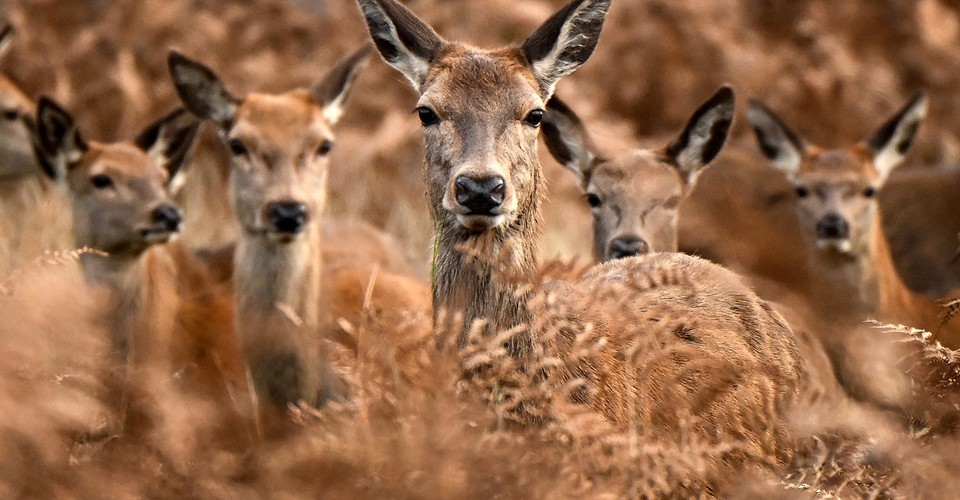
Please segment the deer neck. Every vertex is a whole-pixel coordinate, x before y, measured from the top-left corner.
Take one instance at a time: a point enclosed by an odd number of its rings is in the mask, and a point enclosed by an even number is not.
[[[528,322],[530,318],[527,304],[532,293],[530,285],[539,268],[538,245],[542,226],[539,209],[541,200],[540,183],[535,181],[535,189],[522,211],[510,226],[475,234],[466,233],[448,212],[435,209],[433,216],[437,229],[435,236],[433,282],[433,301],[435,316],[442,311],[451,316],[462,318],[462,333],[459,341],[462,346],[466,341],[465,334],[476,319],[486,320],[484,333],[488,335]],[[519,349],[521,344],[514,344],[514,348]]]
[[[88,281],[110,290],[112,304],[112,316],[108,319],[113,347],[121,358],[140,363],[150,362],[165,363],[169,361],[170,344],[179,302],[177,286],[177,266],[165,245],[154,245],[137,256],[82,254],[81,264]]]
[[[321,273],[321,239],[319,226],[314,225],[298,239],[286,244],[279,244],[259,235],[247,235],[239,240],[235,255],[235,327],[257,391],[261,398],[266,398],[282,405],[302,399],[312,403],[317,392],[320,363],[317,334],[320,323]]]

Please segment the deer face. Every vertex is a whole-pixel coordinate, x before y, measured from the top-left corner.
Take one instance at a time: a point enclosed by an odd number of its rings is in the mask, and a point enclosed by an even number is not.
[[[39,174],[32,146],[34,104],[15,84],[5,77],[0,76],[0,179]],[[8,25],[0,30],[0,58],[6,53],[14,36],[14,29]]]
[[[96,248],[116,256],[137,256],[152,245],[165,242],[179,232],[182,219],[181,211],[171,200],[168,190],[183,161],[196,133],[198,122],[183,110],[179,110],[150,126],[134,142],[107,144],[84,141],[71,116],[52,101],[42,98],[38,107],[36,146],[37,157],[50,177],[65,184],[71,203],[74,219],[74,234],[78,245]]]
[[[596,45],[609,1],[577,0],[554,15],[521,46],[496,50],[484,50],[444,40],[406,8],[393,0],[359,0],[360,5],[377,48],[386,61],[404,74],[420,93],[417,112],[424,128],[428,191],[435,218],[444,221],[461,233],[478,234],[487,231],[509,231],[526,216],[535,212],[540,175],[536,141],[546,102],[552,94],[558,79],[576,69],[591,55]]]
[[[730,87],[723,87],[694,113],[683,130],[668,146],[655,150],[637,150],[608,160],[592,142],[582,121],[567,105],[554,96],[548,104],[548,111],[543,123],[544,139],[552,155],[579,178],[594,218],[594,252],[597,259],[602,261],[654,252],[677,251],[677,212],[681,201],[692,189],[700,171],[717,156],[726,139],[734,112],[734,95]]]
[[[279,245],[294,241],[314,227],[325,206],[330,152],[334,145],[333,126],[342,114],[342,108],[351,87],[371,52],[371,47],[365,47],[343,60],[318,83],[308,90],[299,90],[277,95],[252,93],[241,99],[234,98],[219,79],[209,68],[175,53],[170,55],[170,68],[179,93],[186,107],[199,116],[216,123],[231,155],[230,197],[239,222],[249,235],[266,237]]]
[[[748,116],[754,128],[761,149],[774,166],[784,172],[795,187],[795,201],[801,223],[814,238],[818,249],[823,255],[849,259],[866,256],[880,212],[875,196],[890,173],[901,164],[912,142],[920,122],[926,114],[927,100],[923,94],[918,94],[873,134],[868,140],[844,149],[827,150],[807,145],[775,115],[758,101],[751,102]]]

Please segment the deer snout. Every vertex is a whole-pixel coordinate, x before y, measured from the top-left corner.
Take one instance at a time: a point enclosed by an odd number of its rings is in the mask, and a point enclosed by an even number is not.
[[[497,215],[505,197],[506,185],[504,178],[500,176],[493,176],[482,178],[473,178],[466,176],[459,176],[455,182],[455,197],[458,204],[467,209],[467,215],[481,215],[486,216]]]
[[[609,243],[608,254],[611,259],[616,259],[639,255],[643,255],[650,252],[650,244],[645,240],[636,236],[631,235],[629,236],[622,236],[614,239]]]
[[[179,232],[183,221],[183,216],[181,210],[176,206],[171,203],[162,203],[151,212],[151,222],[163,229],[170,232]]]
[[[825,239],[847,239],[850,235],[850,227],[848,222],[842,217],[835,213],[828,213],[817,222],[816,227],[816,233],[818,238]]]
[[[282,201],[268,203],[265,208],[266,216],[269,226],[270,232],[288,235],[294,235],[303,231],[309,219],[307,207],[301,203],[293,201]]]

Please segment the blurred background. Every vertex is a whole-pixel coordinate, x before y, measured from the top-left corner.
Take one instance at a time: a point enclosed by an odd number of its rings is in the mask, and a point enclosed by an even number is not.
[[[865,138],[919,88],[929,91],[932,107],[912,151],[912,164],[951,166],[960,154],[960,49],[960,2],[953,0],[615,0],[596,54],[583,68],[561,82],[557,91],[585,120],[598,143],[612,151],[640,144],[661,145],[680,129],[692,111],[722,83],[732,83],[738,95],[738,114],[730,141],[715,170],[744,161],[762,163],[743,113],[747,97],[760,97],[804,138],[823,146],[843,146]],[[356,4],[349,0],[10,0],[0,3],[0,17],[16,25],[18,36],[0,68],[32,97],[49,94],[72,111],[89,139],[125,140],[178,103],[166,67],[167,50],[175,48],[215,69],[236,96],[255,90],[275,92],[307,85],[368,38]],[[340,126],[334,151],[329,212],[340,217],[365,219],[395,235],[422,271],[426,269],[431,227],[423,194],[421,135],[413,109],[416,97],[403,78],[377,58],[362,75]],[[520,41],[566,0],[413,0],[405,3],[444,37],[492,47]],[[194,154],[183,202],[188,218],[186,241],[200,246],[228,241],[236,234],[224,195],[226,153],[209,129]],[[543,252],[546,257],[590,256],[590,215],[572,175],[559,168],[543,147],[540,152],[550,187]],[[737,203],[739,198],[757,193],[727,191],[705,195],[700,218],[713,214],[711,202]],[[768,210],[777,224],[790,225],[792,210]],[[788,189],[775,174],[762,180],[777,189]],[[710,176],[703,177],[697,191],[709,184]],[[946,236],[944,245],[957,241],[953,233]]]

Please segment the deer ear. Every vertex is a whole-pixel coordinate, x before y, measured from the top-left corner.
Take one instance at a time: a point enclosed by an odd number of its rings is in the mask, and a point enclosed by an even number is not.
[[[429,26],[404,6],[393,0],[358,0],[363,15],[374,43],[385,61],[399,71],[419,90],[426,81],[430,64],[445,43],[441,37]]]
[[[573,110],[555,95],[546,104],[547,109],[541,124],[541,132],[548,149],[554,158],[577,176],[584,187],[589,181],[590,173],[595,162],[600,156],[591,140],[585,126]]]
[[[211,120],[224,129],[228,128],[232,122],[239,102],[237,98],[233,97],[222,82],[212,70],[200,63],[192,60],[175,51],[171,51],[168,58],[169,69],[178,94],[187,110],[201,118]]]
[[[758,100],[752,99],[749,104],[747,116],[753,127],[760,148],[763,154],[772,162],[773,166],[783,171],[790,177],[795,176],[799,171],[803,156],[804,146],[800,138],[791,130],[787,127],[781,119]]]
[[[924,92],[918,92],[895,114],[886,122],[867,140],[867,144],[872,152],[874,165],[880,177],[882,183],[894,169],[902,163],[915,137],[918,127],[926,115],[928,107],[928,98]]]
[[[610,5],[610,0],[575,0],[551,17],[524,42],[522,49],[540,85],[540,89],[545,99],[553,94],[556,84],[561,78],[573,72],[591,56],[595,49],[599,39],[606,13]]]
[[[82,137],[71,115],[50,99],[44,96],[38,102],[37,121],[33,140],[35,153],[38,161],[46,174],[52,179],[57,180],[63,179],[69,169],[74,167],[88,149],[88,145]]]
[[[373,51],[373,44],[367,43],[355,52],[340,61],[319,81],[311,87],[310,92],[312,99],[323,107],[324,116],[330,124],[335,124],[343,114],[344,105],[360,72],[365,68]]]
[[[681,132],[666,149],[667,154],[677,166],[685,182],[692,186],[700,171],[718,155],[725,142],[732,123],[735,107],[735,94],[729,86],[723,86],[694,112]]]
[[[182,175],[178,175],[197,134],[200,122],[197,118],[182,108],[177,109],[145,128],[136,138],[134,142],[137,146],[161,164],[168,171],[168,178],[167,185],[171,192],[178,191],[182,184]]]
[[[11,24],[5,24],[0,30],[0,58],[6,55],[10,48],[13,40],[17,32]]]

